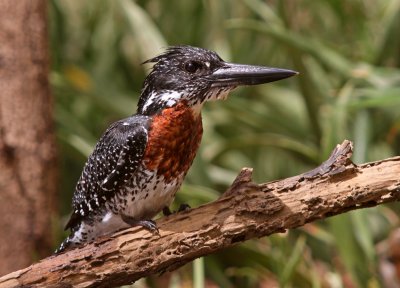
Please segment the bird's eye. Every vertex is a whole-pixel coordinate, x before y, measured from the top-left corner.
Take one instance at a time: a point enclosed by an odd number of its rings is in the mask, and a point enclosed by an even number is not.
[[[185,63],[184,68],[187,72],[191,73],[195,73],[202,68],[203,65],[199,62],[194,61],[190,61]]]

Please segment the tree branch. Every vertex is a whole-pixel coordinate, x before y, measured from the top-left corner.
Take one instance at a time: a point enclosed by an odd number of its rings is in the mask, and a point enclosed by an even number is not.
[[[312,171],[283,180],[260,184],[253,183],[251,179],[252,170],[247,168],[243,169],[232,185],[218,200],[188,211],[177,213],[157,221],[161,235],[154,235],[145,230],[136,227],[121,231],[109,237],[102,238],[81,248],[76,249],[57,256],[52,256],[21,270],[9,274],[0,278],[0,287],[30,286],[45,287],[112,287],[131,283],[145,276],[166,271],[171,271],[195,259],[252,238],[261,237],[298,227],[315,220],[328,217],[351,210],[378,205],[384,203],[400,200],[400,156],[357,166],[351,163],[352,143],[347,140],[336,147],[329,159]]]

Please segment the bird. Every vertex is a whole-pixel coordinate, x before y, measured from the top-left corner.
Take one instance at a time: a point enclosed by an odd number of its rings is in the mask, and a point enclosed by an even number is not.
[[[141,226],[152,232],[158,232],[158,228],[152,218],[163,210],[165,216],[170,213],[169,207],[181,185],[195,157],[201,141],[203,131],[201,111],[205,102],[227,98],[228,94],[238,86],[257,85],[284,79],[299,73],[292,70],[252,65],[236,64],[224,61],[216,52],[202,48],[183,45],[168,47],[163,53],[144,62],[154,64],[144,82],[138,102],[136,114],[111,124],[96,144],[84,167],[75,189],[72,199],[72,214],[64,230],[71,229],[70,234],[61,244],[55,252],[57,254],[94,240],[99,237],[133,226]]]

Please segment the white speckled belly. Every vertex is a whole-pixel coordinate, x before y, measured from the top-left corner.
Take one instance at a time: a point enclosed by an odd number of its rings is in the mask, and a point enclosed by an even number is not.
[[[165,207],[169,206],[172,202],[184,179],[184,173],[170,183],[166,183],[163,176],[157,175],[156,171],[146,171],[141,175],[146,174],[145,180],[141,180],[135,188],[130,188],[128,191],[129,196],[124,209],[122,209],[122,213],[135,219],[136,220],[149,220],[162,210]]]

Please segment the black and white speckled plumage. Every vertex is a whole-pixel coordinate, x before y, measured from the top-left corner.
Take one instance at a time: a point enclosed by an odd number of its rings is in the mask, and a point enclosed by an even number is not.
[[[195,156],[202,134],[201,116],[200,111],[205,101],[225,98],[231,90],[240,85],[252,85],[275,81],[295,75],[294,71],[273,68],[226,63],[214,52],[205,49],[187,46],[178,46],[170,48],[163,54],[147,61],[155,63],[151,72],[146,78],[138,104],[137,114],[112,124],[100,139],[86,163],[73,196],[73,212],[66,228],[71,228],[71,233],[56,252],[61,252],[82,243],[93,240],[97,237],[134,225],[140,225],[149,228],[149,220],[171,203],[185,176]]]
[[[183,99],[191,99],[189,105],[195,106],[204,102],[210,85],[209,81],[203,79],[204,73],[212,73],[206,68],[201,74],[182,73],[184,63],[195,60],[210,63],[210,68],[215,69],[221,60],[215,52],[199,48],[184,46],[170,47],[164,54],[147,61],[156,63],[145,81],[138,106],[138,114],[112,124],[100,139],[85,165],[81,176],[77,184],[73,198],[73,213],[66,227],[71,229],[72,233],[62,244],[56,252],[60,252],[79,243],[90,241],[101,235],[129,226],[123,221],[119,219],[119,214],[124,213],[136,220],[148,220],[171,203],[176,192],[179,188],[186,173],[182,173],[175,181],[168,183],[158,175],[156,171],[147,171],[141,163],[146,146],[148,130],[151,124],[152,116],[164,108],[173,106]],[[215,91],[228,91],[234,87],[223,87]]]
[[[140,164],[142,159],[147,140],[147,131],[151,118],[147,116],[137,115],[115,122],[108,128],[95,147],[93,152],[89,157],[81,176],[77,184],[73,199],[74,216],[69,222],[65,228],[73,228],[82,219],[91,213],[96,214],[103,205],[113,197],[115,189],[124,187]]]
[[[82,174],[76,186],[72,204],[73,208],[72,216],[66,226],[66,229],[71,228],[72,232],[71,236],[67,238],[59,249],[61,251],[71,242],[78,243],[95,238],[87,235],[90,239],[84,239],[83,235],[78,239],[74,239],[75,233],[80,227],[83,220],[89,225],[104,217],[108,211],[113,211],[117,213],[116,208],[106,204],[114,202],[118,199],[118,195],[125,192],[121,188],[128,183],[132,176],[140,165],[146,145],[147,139],[147,130],[151,120],[149,116],[136,115],[113,123],[106,131],[97,144],[84,167]]]

